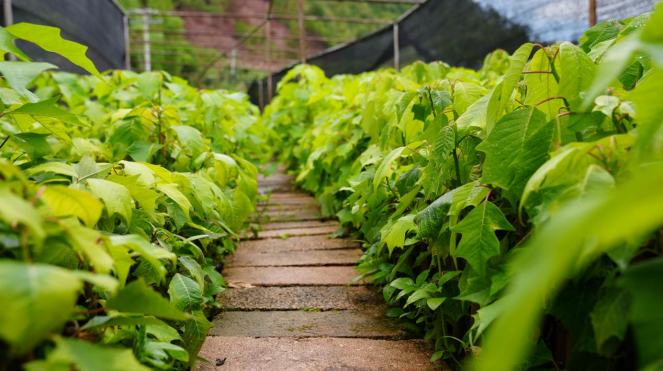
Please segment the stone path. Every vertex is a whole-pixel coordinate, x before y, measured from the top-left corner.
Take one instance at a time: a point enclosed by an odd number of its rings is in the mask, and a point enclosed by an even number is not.
[[[353,370],[357,371],[394,370],[420,371],[436,368],[428,361],[432,352],[427,341],[412,339],[392,320],[383,315],[387,308],[381,296],[369,282],[358,282],[352,285],[347,285],[357,274],[353,267],[363,254],[359,244],[349,239],[333,239],[326,237],[340,228],[338,222],[321,219],[319,207],[314,198],[293,189],[293,178],[280,172],[270,177],[258,179],[260,192],[273,192],[270,201],[258,209],[262,220],[269,215],[269,222],[263,225],[258,239],[244,241],[234,256],[229,258],[223,274],[229,288],[217,298],[225,310],[217,316],[199,355],[219,365],[216,370]],[[198,370],[213,371],[213,366],[199,362]]]

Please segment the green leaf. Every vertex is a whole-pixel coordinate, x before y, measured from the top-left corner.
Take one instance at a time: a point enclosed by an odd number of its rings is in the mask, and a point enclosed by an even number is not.
[[[392,166],[400,156],[407,147],[398,147],[389,153],[382,161],[378,167],[375,173],[373,181],[373,185],[375,190],[386,180],[384,179],[391,175],[393,171]]]
[[[621,188],[607,195],[603,194],[571,203],[557,211],[554,217],[527,242],[511,269],[515,274],[509,294],[502,299],[508,301],[500,319],[492,326],[483,342],[483,355],[479,371],[510,371],[527,356],[529,336],[541,318],[544,301],[557,293],[564,280],[583,269],[610,248],[643,233],[647,233],[663,225],[663,209],[650,206],[663,204],[663,195],[660,191],[660,186],[663,182],[663,167],[659,164],[650,164],[644,167],[634,167],[631,179],[621,184]],[[633,320],[636,329],[636,340],[644,361],[653,359],[663,353],[661,343],[652,343],[651,339],[659,339],[661,305],[659,283],[663,277],[658,278],[663,271],[660,259],[638,273],[638,279],[624,284],[640,292],[632,292],[634,297]],[[638,301],[639,293],[645,294],[644,300]]]
[[[170,283],[168,292],[170,296],[170,300],[173,305],[181,310],[190,312],[202,309],[203,302],[202,291],[200,285],[191,279],[178,273],[172,279]]]
[[[7,31],[17,38],[31,42],[37,45],[47,51],[59,54],[75,64],[89,72],[103,81],[106,82],[102,75],[98,71],[91,60],[85,55],[88,48],[80,44],[64,39],[60,36],[60,29],[53,27],[24,23],[18,23],[6,28]]]
[[[660,293],[660,284],[663,279],[663,259],[659,258],[631,266],[618,281],[619,286],[626,288],[633,297],[632,315],[631,320],[635,335],[635,341],[640,365],[644,368],[649,365],[660,361],[663,353],[663,341],[659,335],[663,329],[663,321],[660,315],[663,310],[663,298]]]
[[[641,154],[652,159],[659,159],[663,158],[663,103],[658,95],[663,88],[663,68],[654,68],[649,76],[645,78],[640,82],[635,90],[631,93],[630,98],[633,102],[636,108],[636,116],[638,125],[639,141],[638,146],[641,150]]]
[[[563,42],[560,46],[560,61],[561,69],[559,72],[559,85],[558,96],[564,97],[571,106],[571,110],[577,110],[581,102],[580,94],[591,87],[597,68],[591,58],[582,50],[577,46],[569,42]]]
[[[399,124],[405,111],[408,107],[412,101],[417,95],[417,93],[415,92],[409,92],[405,93],[402,93],[401,97],[398,101],[396,105],[397,118],[398,122]]]
[[[153,100],[158,92],[162,82],[162,77],[160,72],[145,72],[138,75],[137,84],[139,90],[143,96],[148,100]]]
[[[53,98],[35,103],[28,103],[15,110],[8,112],[10,114],[16,115],[20,114],[24,115],[28,115],[39,121],[38,117],[48,117],[60,120],[73,125],[83,126],[83,124],[76,115],[61,109],[55,105],[58,101],[60,97],[53,97]]]
[[[457,190],[457,188],[444,194],[424,209],[418,213],[414,220],[418,227],[418,232],[420,237],[433,239],[437,238],[441,231],[444,223],[444,219],[447,215],[452,203],[452,198]]]
[[[21,133],[19,134],[15,134],[11,136],[12,143],[18,147],[23,151],[34,161],[52,153],[53,153],[53,149],[46,140],[49,134],[25,133]]]
[[[452,228],[452,232],[457,233],[462,233],[462,238],[455,253],[455,257],[460,257],[465,258],[475,271],[481,275],[484,273],[489,258],[500,254],[500,250],[499,241],[495,235],[496,230],[514,231],[513,227],[506,219],[499,208],[490,202],[486,201],[468,213],[462,221]]]
[[[149,162],[151,158],[157,151],[163,147],[163,145],[156,143],[150,143],[143,141],[138,141],[133,143],[132,143],[126,151],[128,155],[130,155],[134,161],[141,162]]]
[[[207,337],[207,333],[212,326],[212,323],[207,320],[202,311],[197,311],[192,313],[191,317],[185,324],[185,330],[183,335],[184,343],[184,348],[189,352],[189,366],[194,366],[196,361],[196,356],[202,347],[203,344]]]
[[[36,346],[50,334],[60,332],[65,323],[71,315],[78,297],[78,292],[83,286],[81,280],[67,270],[55,266],[36,264],[27,264],[3,260],[0,264],[0,301],[2,305],[0,312],[0,337],[16,350],[20,354],[24,354]]]
[[[188,219],[189,217],[189,211],[192,206],[190,202],[182,192],[178,188],[178,184],[172,183],[171,184],[159,183],[157,185],[157,189],[165,194],[176,203],[180,206],[182,210],[185,214]]]
[[[100,235],[99,231],[82,226],[77,218],[66,218],[59,221],[69,236],[75,243],[78,248],[83,252],[97,272],[105,274],[109,274],[113,266],[114,260],[106,250]]]
[[[42,164],[30,168],[25,171],[28,176],[32,176],[39,173],[47,172],[51,172],[57,174],[74,177],[77,177],[77,174],[73,167],[69,164],[60,162],[50,162]]]
[[[87,184],[93,195],[101,199],[105,203],[107,214],[110,216],[117,213],[122,218],[127,226],[131,223],[133,204],[129,190],[122,185],[103,179],[87,179]]]
[[[429,308],[434,311],[435,310],[446,300],[446,297],[439,297],[435,298],[428,298],[426,302]]]
[[[42,197],[46,202],[50,208],[54,216],[60,217],[73,216],[78,217],[87,227],[93,227],[97,222],[101,216],[103,208],[103,204],[95,198],[89,193],[62,186],[47,186]]]
[[[205,284],[203,271],[200,265],[193,259],[186,256],[182,256],[178,258],[179,263],[185,267],[189,272],[196,280],[199,286],[204,290]]]
[[[167,272],[167,270],[159,260],[162,259],[168,259],[173,261],[177,258],[175,254],[163,248],[157,247],[141,236],[134,234],[127,235],[114,235],[109,238],[114,246],[123,246],[139,252],[143,258],[147,260],[152,265],[159,275],[162,280],[164,279]]]
[[[157,327],[168,327],[166,323],[152,316],[136,315],[127,315],[121,314],[114,316],[96,316],[89,320],[81,329],[84,330],[101,327],[122,326],[135,326],[140,325],[142,326],[149,325]]]
[[[457,115],[460,116],[464,114],[468,109],[472,105],[476,102],[483,96],[488,93],[488,90],[475,83],[469,82],[457,82],[454,86],[454,91],[453,95],[454,99],[453,108]]]
[[[457,136],[460,138],[468,134],[471,129],[485,130],[487,121],[487,108],[492,96],[492,93],[482,97],[470,105],[458,119],[456,122],[457,132]]]
[[[550,73],[530,73],[525,75],[523,82],[527,89],[523,102],[527,106],[535,106],[540,110],[546,114],[546,120],[551,121],[560,113],[560,109],[563,105],[563,100],[559,99],[547,100],[558,96],[557,95],[559,88],[557,81],[554,75]],[[538,50],[534,55],[527,68],[528,71],[550,71],[552,69],[549,58],[545,50]],[[548,101],[541,103],[546,100]]]
[[[30,62],[31,60],[26,54],[17,47],[14,42],[17,39],[3,27],[0,27],[0,51],[7,53],[11,53],[20,59],[25,62]]]
[[[187,320],[190,316],[173,306],[170,302],[148,286],[140,279],[130,283],[115,296],[110,299],[107,303],[107,308],[114,309],[124,312],[131,313],[137,313],[181,321]]]
[[[399,247],[403,247],[404,245],[406,233],[411,230],[416,229],[416,225],[414,222],[415,214],[410,214],[400,218],[392,225],[388,229],[384,235],[383,242],[386,243],[390,254],[390,256],[394,248]],[[389,225],[388,224],[385,228],[389,227]]]
[[[49,69],[57,69],[57,67],[49,63],[37,62],[14,62],[2,61],[0,64],[0,71],[6,80],[8,84],[22,96],[27,98],[31,101],[38,101],[38,98],[31,92],[26,87],[42,72]]]
[[[29,229],[34,235],[39,240],[43,239],[46,235],[42,225],[42,219],[36,209],[26,201],[12,193],[8,187],[4,186],[0,186],[0,203],[3,207],[0,207],[0,219],[8,225],[18,225],[19,223],[29,228]]]
[[[192,157],[196,157],[200,154],[205,151],[205,147],[203,137],[201,133],[196,129],[190,126],[184,125],[180,125],[178,126],[173,126],[172,129],[176,131],[178,135],[180,142],[184,145],[184,149],[192,151]]]
[[[483,142],[477,146],[477,150],[487,153],[483,166],[483,182],[516,192],[519,198],[528,179],[548,158],[548,150],[552,141],[553,127],[552,123],[548,123],[544,114],[533,106],[509,113],[501,119]]]
[[[630,311],[632,303],[632,299],[629,293],[625,290],[610,288],[603,297],[598,300],[591,313],[591,320],[595,335],[595,340],[598,352],[601,352],[604,344],[611,338],[624,339],[630,317]]]
[[[48,354],[47,363],[67,363],[75,366],[75,369],[79,371],[115,371],[119,370],[128,371],[150,371],[151,369],[139,363],[136,359],[131,349],[120,349],[94,344],[86,341],[69,339],[58,337],[55,339],[56,347],[52,354]]]
[[[491,95],[491,99],[488,105],[488,111],[486,125],[486,133],[490,134],[495,124],[504,113],[507,106],[511,101],[512,94],[516,86],[522,77],[522,73],[525,67],[533,48],[533,44],[526,43],[516,50],[510,58],[510,65],[500,84]]]

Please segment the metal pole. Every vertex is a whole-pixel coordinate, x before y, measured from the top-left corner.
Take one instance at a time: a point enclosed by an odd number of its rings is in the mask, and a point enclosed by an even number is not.
[[[149,26],[150,22],[149,11],[148,9],[144,9],[143,14],[143,40],[144,62],[144,68],[146,72],[151,72],[151,60],[150,39]]]
[[[268,97],[267,104],[271,103],[273,94],[272,76],[271,63],[271,18],[266,25],[266,35],[267,39],[266,43],[267,49],[267,64],[268,74],[267,81]]]
[[[304,4],[303,0],[298,0],[298,7],[299,15],[298,13],[299,33],[299,44],[301,64],[306,64],[306,42],[305,38],[304,19]]]
[[[258,79],[259,99],[259,106],[261,111],[265,110],[264,109],[264,102],[263,87],[263,83],[262,79]]]
[[[237,49],[232,49],[231,54],[231,66],[230,64],[231,69],[230,71],[231,79],[234,81],[236,70],[236,65]]]
[[[394,51],[394,67],[397,72],[400,72],[400,54],[399,33],[399,24],[394,22],[393,27]]]
[[[13,25],[13,13],[12,4],[11,0],[4,0],[4,27],[8,27],[12,25]],[[10,53],[9,52],[8,59],[11,61],[15,61],[17,60],[16,56]]]
[[[127,70],[131,70],[131,63],[130,40],[130,34],[128,16],[125,14],[123,17],[124,36],[125,56],[125,69]]]
[[[597,16],[596,12],[597,8],[596,0],[589,0],[589,26],[592,27],[597,24]]]

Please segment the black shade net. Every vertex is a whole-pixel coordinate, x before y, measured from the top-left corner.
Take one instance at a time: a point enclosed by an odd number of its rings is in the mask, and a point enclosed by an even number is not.
[[[61,28],[61,37],[88,46],[87,55],[100,71],[125,68],[124,12],[111,0],[12,0],[13,23],[25,22]],[[79,73],[88,73],[57,54],[45,51],[32,43],[24,42],[19,40],[17,44],[24,52],[36,61],[49,62],[59,67],[63,71]]]
[[[487,54],[497,49],[503,49],[511,53],[525,42],[553,43],[559,41],[576,41],[589,26],[589,0],[429,0],[398,22],[398,41],[401,67],[418,60],[429,62],[440,60],[455,66],[479,68]],[[309,58],[307,63],[321,67],[329,77],[339,74],[354,74],[394,66],[394,27],[389,25],[350,43],[340,45]],[[638,15],[652,10],[657,0],[597,0],[596,12],[598,21],[609,19],[621,19]],[[267,96],[267,84],[265,80],[260,83],[254,81],[249,90],[251,101],[256,105]],[[273,89],[292,66],[273,74]]]

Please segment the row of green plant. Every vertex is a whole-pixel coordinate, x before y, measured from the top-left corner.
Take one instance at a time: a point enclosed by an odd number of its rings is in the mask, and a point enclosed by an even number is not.
[[[444,359],[451,367],[484,370],[663,370],[663,347],[660,334],[663,329],[661,285],[663,277],[663,192],[663,5],[656,12],[621,21],[605,21],[588,30],[577,44],[566,42],[549,46],[527,43],[510,55],[501,50],[488,55],[481,71],[450,67],[443,63],[415,63],[399,73],[389,70],[329,78],[315,66],[299,66],[288,73],[278,87],[279,94],[265,111],[263,122],[278,134],[282,161],[290,163],[302,188],[316,194],[326,215],[336,215],[346,229],[363,242],[366,250],[358,268],[362,276],[379,285],[386,301],[394,306],[386,315],[401,318],[409,328],[423,333],[436,347],[432,360]]]
[[[254,208],[257,198],[257,165],[269,158],[268,132],[258,120],[258,111],[243,93],[199,90],[188,85],[186,81],[159,71],[139,74],[128,71],[111,71],[101,75],[85,55],[86,47],[63,39],[56,28],[21,23],[0,30],[0,51],[18,56],[21,62],[0,61],[0,117],[0,304],[0,369],[5,370],[169,370],[185,370],[194,365],[210,325],[209,319],[218,305],[214,297],[226,286],[217,268],[235,247],[237,233]],[[13,44],[19,38],[61,55],[94,75],[84,76],[49,71],[57,66],[33,61]]]

